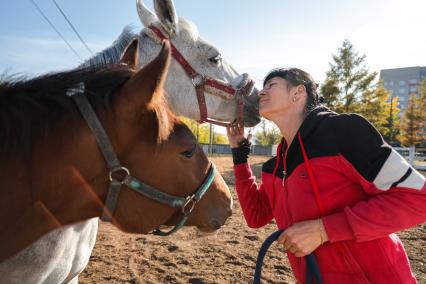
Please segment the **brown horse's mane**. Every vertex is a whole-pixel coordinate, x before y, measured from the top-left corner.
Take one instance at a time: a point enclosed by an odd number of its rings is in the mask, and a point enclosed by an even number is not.
[[[126,65],[112,64],[114,65],[91,66],[58,73],[51,73],[30,79],[22,75],[0,76],[0,158],[28,158],[32,151],[32,144],[43,135],[47,135],[56,122],[66,115],[81,116],[69,93],[76,89],[83,81],[85,93],[95,111],[109,108],[112,94],[134,74],[135,70]],[[166,102],[160,98],[150,104],[150,109],[157,116],[158,126],[157,140],[164,140],[170,133],[170,114]],[[66,126],[72,130],[79,118],[67,120],[71,124]]]

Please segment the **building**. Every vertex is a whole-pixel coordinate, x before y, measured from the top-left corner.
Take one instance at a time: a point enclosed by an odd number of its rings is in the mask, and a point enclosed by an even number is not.
[[[415,66],[417,67],[411,67],[390,69],[380,70],[380,79],[383,83],[385,88],[391,92],[392,96],[398,96],[399,107],[402,111],[406,109],[408,103],[408,99],[410,94],[419,94],[419,85],[426,77],[426,67]]]

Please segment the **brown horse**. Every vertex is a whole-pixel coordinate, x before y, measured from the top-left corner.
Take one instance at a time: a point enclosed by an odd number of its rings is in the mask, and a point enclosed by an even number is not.
[[[163,224],[177,224],[183,217],[190,217],[185,225],[195,226],[204,231],[217,230],[231,214],[232,199],[229,190],[219,173],[214,174],[214,166],[210,163],[188,128],[170,112],[163,96],[163,86],[170,60],[170,45],[166,42],[158,56],[139,72],[134,70],[138,60],[138,43],[134,40],[126,50],[120,65],[94,67],[47,75],[29,80],[18,78],[0,81],[0,262],[12,257],[50,231],[95,217],[103,216],[123,231],[134,233],[147,233]],[[110,154],[103,155],[106,142],[98,137],[98,131],[83,118],[88,115],[81,108],[81,97],[87,98],[87,106],[92,107],[109,140],[110,148],[121,165],[111,169]],[[106,199],[113,199],[116,194],[116,206],[109,204],[105,211]],[[107,193],[111,184],[118,185],[119,192]]]

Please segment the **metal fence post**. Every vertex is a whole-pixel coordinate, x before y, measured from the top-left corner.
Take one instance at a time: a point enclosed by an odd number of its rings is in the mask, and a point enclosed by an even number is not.
[[[409,157],[408,161],[411,166],[415,165],[414,164],[415,152],[415,146],[410,146],[409,151]]]

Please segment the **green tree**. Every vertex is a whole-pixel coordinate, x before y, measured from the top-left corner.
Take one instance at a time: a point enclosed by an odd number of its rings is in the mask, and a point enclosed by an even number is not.
[[[422,147],[426,147],[426,77],[421,83],[419,87],[420,101],[420,108],[422,115],[421,114],[422,117],[421,122],[422,120],[423,134],[423,141],[421,141],[420,146]]]
[[[279,131],[276,126],[272,124],[267,122],[267,120],[263,119],[262,119],[259,126],[260,130],[255,133],[254,137],[256,141],[256,145],[257,144],[264,146],[270,146],[279,143],[281,139],[281,135]]]
[[[204,144],[209,144],[210,142],[210,126],[207,124],[199,124],[198,127],[198,138],[198,142]],[[197,137],[197,136],[195,133],[196,137]]]
[[[424,94],[421,93],[419,96],[414,93],[409,95],[408,104],[407,108],[403,115],[401,126],[401,133],[399,139],[402,145],[407,146],[417,146],[422,143],[425,139],[425,123],[424,121],[426,117],[425,113],[426,111],[425,109]]]
[[[372,82],[376,77],[378,73],[374,72],[370,73],[364,63],[366,56],[364,55],[360,56],[358,52],[354,48],[352,44],[349,40],[344,40],[342,47],[339,48],[337,54],[332,54],[333,63],[330,63],[330,69],[327,73],[326,79],[320,90],[321,95],[324,97],[325,101],[330,108],[338,112],[358,112],[360,107],[360,101],[363,94],[371,88]]]
[[[194,135],[198,138],[198,142],[204,144],[209,144],[210,142],[210,125],[208,124],[200,124],[193,120],[184,117],[180,117],[180,118],[190,129]],[[228,140],[226,136],[226,135],[219,133],[214,131],[213,136],[213,144],[228,144]]]
[[[213,143],[216,144],[229,144],[228,139],[226,135],[221,133],[215,132],[214,135]]]
[[[333,74],[329,71],[326,78],[325,82],[321,85],[320,91],[324,99],[324,104],[331,109],[336,111],[341,110],[343,109],[343,105],[340,99],[339,98],[340,90],[338,86],[338,83],[337,78],[335,78]]]
[[[374,89],[369,89],[364,92],[360,100],[358,112],[373,124],[379,131],[387,142],[391,144],[393,143],[398,131],[399,117],[399,113],[400,109],[397,107],[398,103],[398,97],[392,97],[390,92],[385,88],[381,82],[379,82]]]
[[[190,129],[193,134],[197,137],[199,133],[199,126],[197,122],[188,118],[184,117],[180,117],[180,118]]]
[[[407,146],[422,146],[426,145],[426,79],[420,83],[419,88],[419,93],[418,95],[414,93],[409,96],[408,105],[403,115],[401,126],[399,139],[402,145]]]
[[[399,103],[398,96],[393,97],[392,95],[391,97],[388,101],[388,105],[387,105],[385,113],[387,113],[387,122],[388,120],[387,127],[388,131],[384,131],[383,135],[385,139],[389,144],[394,145],[398,140],[400,133],[401,118],[400,117],[400,109],[398,106]]]

